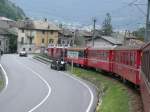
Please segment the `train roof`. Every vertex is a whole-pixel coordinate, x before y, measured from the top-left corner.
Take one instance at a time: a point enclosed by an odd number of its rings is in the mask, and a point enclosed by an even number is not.
[[[115,50],[141,50],[141,49],[143,45],[138,45],[140,46],[119,46],[114,49]]]
[[[48,46],[48,48],[67,48],[69,47],[63,46]]]
[[[76,47],[78,48],[75,48],[71,47],[66,49],[71,50],[77,50],[77,51],[81,50],[85,50],[88,49],[84,47],[82,48]]]
[[[112,47],[108,46],[110,47],[106,46],[108,47],[90,47],[87,49],[92,50],[112,50],[116,48],[118,46],[110,46]]]

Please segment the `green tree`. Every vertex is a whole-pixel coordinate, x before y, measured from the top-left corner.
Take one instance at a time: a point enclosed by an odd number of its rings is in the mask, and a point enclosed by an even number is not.
[[[10,53],[16,53],[17,49],[17,36],[15,35],[10,35],[9,38],[9,47]]]
[[[107,13],[104,21],[102,25],[102,31],[104,35],[106,35],[110,36],[112,34],[113,30],[111,22],[111,15],[108,13]]]
[[[0,0],[0,16],[3,16],[14,20],[21,19],[25,18],[25,14],[22,9],[17,6],[10,1],[8,0]]]
[[[143,41],[144,40],[145,32],[145,28],[143,27],[141,28],[140,28],[135,31],[133,31],[134,36],[135,36],[139,39]]]

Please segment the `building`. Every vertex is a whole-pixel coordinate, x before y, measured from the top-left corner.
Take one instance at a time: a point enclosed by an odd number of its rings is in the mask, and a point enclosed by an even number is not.
[[[102,36],[94,38],[94,47],[111,47],[120,46],[123,44],[119,41],[118,41],[112,37],[110,36]],[[92,46],[92,39],[88,39],[87,42],[87,46],[90,47]]]
[[[86,45],[86,41],[84,40],[86,40],[92,37],[92,36],[91,32],[90,32],[83,30],[75,30],[62,28],[62,29],[59,33],[59,43],[60,45],[69,46],[85,46]]]
[[[4,53],[9,53],[16,52],[16,42],[15,42],[17,39],[17,31],[15,25],[15,21],[9,19],[4,17],[0,17],[0,50]]]
[[[2,29],[0,29],[0,50],[4,53],[8,53],[9,51],[9,34],[6,30]]]
[[[123,44],[124,46],[137,47],[141,46],[145,44],[144,42],[140,40],[136,37],[132,35],[128,35],[126,36],[125,36]]]
[[[122,41],[114,37],[110,36],[103,36],[100,31],[97,30],[95,33],[94,43],[94,47],[112,47],[121,46],[123,44]],[[89,37],[86,41],[86,46],[89,47],[93,47],[92,36],[90,39]]]
[[[59,32],[59,37],[58,44],[61,46],[73,46],[75,37],[75,32],[73,30],[62,28]]]
[[[58,36],[59,28],[53,23],[49,22],[45,19],[44,21],[38,20],[34,21],[30,20],[23,21],[19,21],[18,24],[19,29],[18,30],[18,52],[22,50],[26,50],[29,53],[35,53],[44,52],[44,51],[48,46],[50,44],[54,44],[54,45],[58,43]]]

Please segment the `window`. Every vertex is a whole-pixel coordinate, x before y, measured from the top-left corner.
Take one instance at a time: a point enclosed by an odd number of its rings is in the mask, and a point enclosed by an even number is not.
[[[79,51],[79,57],[84,57],[84,51]]]
[[[6,45],[8,45],[8,40],[6,40]]]
[[[65,41],[63,39],[62,44],[65,44]]]
[[[133,66],[134,66],[135,62],[135,55],[132,51],[130,54],[130,65]]]
[[[27,49],[23,48],[23,52],[24,51]]]
[[[42,40],[42,43],[44,43],[45,39],[44,41],[44,37]]]
[[[29,48],[29,52],[30,51],[33,49]]]
[[[49,43],[53,44],[54,40],[53,39],[49,39]]]
[[[42,34],[45,34],[45,31],[42,31]]]
[[[29,43],[31,46],[32,42],[32,38],[29,38]]]
[[[24,33],[24,29],[22,29],[22,33]]]
[[[50,32],[52,36],[54,32],[52,31],[50,31]]]
[[[24,44],[24,37],[22,37],[21,40],[21,44]]]

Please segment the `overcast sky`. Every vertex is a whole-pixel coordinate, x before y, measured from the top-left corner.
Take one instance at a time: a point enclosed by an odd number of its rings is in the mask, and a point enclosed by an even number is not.
[[[98,23],[100,26],[105,17],[105,15],[108,11],[110,13],[112,17],[112,21],[115,28],[134,28],[140,26],[145,20],[146,9],[146,5],[139,5],[138,7],[134,5],[130,5],[128,4],[136,0],[11,0],[21,7],[25,12],[28,16],[38,19],[41,18],[47,18],[51,20],[57,20],[62,22],[75,23],[79,23],[84,25],[88,25],[92,23],[92,17],[96,17],[98,21],[97,25]],[[147,3],[146,1],[148,0],[137,0],[138,1],[134,3],[140,3],[145,4]]]

